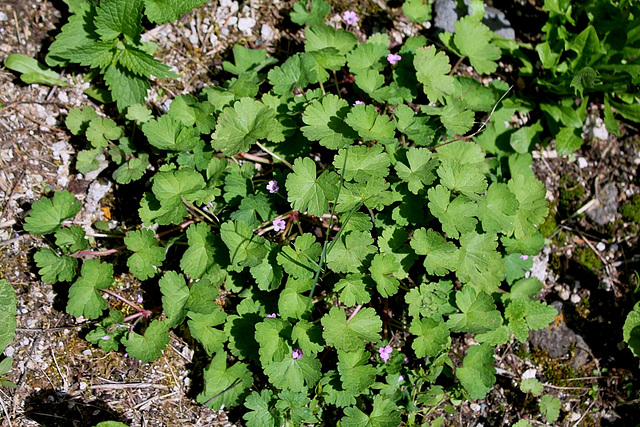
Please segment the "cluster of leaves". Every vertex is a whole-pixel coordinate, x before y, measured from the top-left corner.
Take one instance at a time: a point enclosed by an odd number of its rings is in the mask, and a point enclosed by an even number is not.
[[[526,136],[518,136],[505,125],[522,104],[510,97],[501,102],[509,87],[499,80],[485,86],[471,78],[451,75],[450,58],[420,36],[410,38],[392,54],[388,37],[378,33],[361,44],[351,32],[323,24],[329,5],[319,0],[308,10],[299,5],[292,20],[307,24],[305,49],[277,66],[265,51],[234,47],[234,62],[224,62],[224,69],[235,76],[223,85],[206,87],[198,96],[182,95],[174,99],[167,113],[156,118],[133,98],[124,98],[122,125],[87,108],[70,110],[66,123],[71,133],[84,136],[91,146],[78,157],[78,168],[85,172],[97,168],[102,155],[117,166],[112,178],[122,186],[137,181],[149,183],[138,199],[141,228],[127,230],[123,246],[108,252],[124,260],[135,280],[157,282],[163,313],[134,306],[136,315],[110,309],[103,293],[117,293],[113,263],[91,258],[93,245],[81,227],[65,224],[80,211],[80,203],[66,190],[34,204],[23,229],[35,235],[54,234],[55,246],[39,249],[34,258],[44,281],[70,283],[67,313],[99,321],[86,338],[108,352],[124,347],[130,356],[147,363],[159,357],[170,340],[169,330],[187,330],[211,359],[197,400],[215,409],[245,404],[247,426],[313,423],[338,417],[343,425],[396,425],[417,422],[433,407],[451,400],[483,398],[495,382],[494,347],[514,340],[525,341],[530,330],[544,328],[555,316],[557,311],[536,299],[543,284],[525,275],[545,241],[537,230],[547,214],[544,187],[531,172]],[[480,75],[494,71],[502,50],[477,16],[458,21],[455,35],[442,36],[454,53],[466,58]],[[138,25],[124,18],[116,29],[99,18],[111,2],[76,9],[77,20],[94,13],[98,39],[93,39],[80,50],[108,44],[134,46]],[[477,342],[463,357],[451,353],[452,339],[470,333]],[[495,118],[477,138],[456,136],[468,133],[491,111]],[[272,155],[273,164],[259,169],[250,160],[260,153]],[[80,52],[64,54],[62,41],[52,48],[62,58],[79,58]],[[127,66],[115,59],[104,70]],[[510,137],[507,148],[496,143]],[[287,224],[276,228],[275,219]]]
[[[8,281],[4,280],[0,280],[0,356],[7,346],[12,343],[17,325],[16,320],[16,307],[17,301],[14,289]],[[18,387],[8,379],[6,375],[11,369],[13,361],[12,357],[4,357],[0,362],[0,386]]]

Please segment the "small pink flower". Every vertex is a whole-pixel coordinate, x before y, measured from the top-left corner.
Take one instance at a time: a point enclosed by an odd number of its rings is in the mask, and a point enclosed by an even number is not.
[[[359,19],[357,15],[354,11],[345,11],[343,15],[343,20],[349,25],[354,25]]]
[[[274,193],[278,191],[279,190],[278,183],[276,180],[270,180],[266,186],[266,188],[270,193]]]
[[[528,255],[520,255],[519,258],[526,261],[527,259],[528,261]]]
[[[107,341],[105,340],[109,340],[111,339],[110,335],[106,335],[101,338],[101,339]]]
[[[298,360],[300,360],[303,355],[303,354],[302,350],[298,349],[294,349],[292,353],[292,358]]]
[[[364,104],[364,102],[360,100],[356,100],[353,105],[354,106]]]
[[[285,221],[281,219],[275,219],[273,222],[273,230],[277,232],[285,229],[286,225]]]
[[[276,313],[271,313],[273,314],[269,314],[265,317],[268,318],[275,318],[277,317]]]
[[[392,346],[387,345],[378,349],[380,358],[384,360],[386,364],[387,363],[393,350]]]
[[[136,300],[137,303],[140,304],[143,302],[143,298],[142,296],[138,296]]]
[[[400,55],[396,54],[391,54],[391,53],[387,56],[387,60],[391,65],[395,64],[403,58]]]

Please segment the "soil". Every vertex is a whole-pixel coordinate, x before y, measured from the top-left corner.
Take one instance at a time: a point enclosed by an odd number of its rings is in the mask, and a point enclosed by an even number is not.
[[[23,231],[21,223],[33,202],[54,190],[68,189],[84,200],[94,199],[75,220],[88,228],[96,221],[123,221],[123,207],[114,204],[114,191],[101,176],[82,176],[74,171],[74,154],[82,145],[64,129],[64,117],[71,108],[90,105],[100,112],[106,111],[82,91],[81,75],[64,76],[72,88],[24,85],[14,73],[0,67],[0,276],[13,284],[18,296],[18,327],[15,340],[3,353],[15,359],[10,378],[18,388],[0,388],[2,426],[90,426],[104,420],[119,420],[133,426],[198,426],[242,424],[234,413],[215,412],[195,403],[200,367],[194,359],[193,347],[175,335],[160,360],[145,365],[116,352],[105,353],[84,339],[91,322],[64,314],[66,288],[40,282],[32,256],[37,248],[47,244]],[[549,244],[535,262],[534,273],[546,284],[541,297],[558,308],[558,317],[552,326],[533,335],[527,344],[508,344],[496,350],[497,383],[485,399],[460,404],[452,415],[442,406],[435,409],[432,419],[444,414],[448,426],[508,426],[523,418],[541,426],[536,397],[520,392],[518,383],[524,373],[534,369],[546,390],[563,402],[558,426],[635,425],[640,423],[638,412],[638,363],[622,341],[622,324],[638,297],[640,262],[637,215],[631,198],[640,193],[640,141],[636,124],[623,123],[621,137],[589,138],[575,155],[558,157],[551,142],[534,151],[536,175],[546,186],[552,212],[542,228]],[[183,78],[154,83],[148,102],[154,109],[163,110],[168,100],[181,93],[190,93],[219,79],[222,61],[228,58],[235,42],[266,49],[280,59],[301,43],[302,34],[291,25],[286,12],[293,2],[252,0],[241,3],[235,11],[231,1],[210,2],[175,23],[154,27],[147,36],[159,45],[158,59],[179,71]],[[0,5],[0,60],[10,53],[20,53],[43,60],[46,49],[68,15],[64,3],[39,0],[4,0]],[[362,32],[385,29],[396,42],[416,33],[428,34],[427,29],[408,22],[399,8],[402,2],[355,2],[364,18]],[[527,18],[527,25],[516,25],[515,6],[495,1],[513,22],[518,39],[529,41],[539,38],[539,29]],[[132,278],[122,277],[122,294],[132,300],[146,295]],[[535,1],[521,3],[526,16],[545,16]],[[460,355],[473,340],[462,336],[453,347]],[[236,24],[238,18],[251,19],[255,24],[243,33]],[[601,116],[601,106],[596,102],[588,107],[594,118]],[[333,13],[341,13],[345,7],[334,1]]]

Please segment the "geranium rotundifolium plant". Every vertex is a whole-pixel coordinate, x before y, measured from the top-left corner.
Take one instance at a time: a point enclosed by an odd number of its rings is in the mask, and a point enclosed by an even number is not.
[[[263,51],[234,48],[234,61],[224,63],[234,81],[176,98],[167,113],[154,117],[137,96],[122,96],[116,87],[122,76],[132,87],[146,73],[171,74],[139,45],[139,16],[145,4],[150,19],[151,3],[132,1],[138,18],[112,17],[122,0],[78,7],[69,26],[95,15],[95,28],[72,50],[62,37],[52,47],[50,57],[100,68],[124,117],[121,122],[99,117],[90,107],[69,111],[67,129],[89,140],[91,153],[77,167],[93,168],[94,153],[115,165],[113,179],[122,186],[135,182],[144,190],[127,201],[139,203],[137,224],[128,223],[120,242],[88,240],[82,228],[72,224],[81,204],[66,190],[34,203],[24,228],[34,234],[55,236],[55,244],[38,250],[34,258],[44,281],[69,283],[68,313],[97,321],[86,338],[106,351],[122,350],[145,363],[158,359],[170,340],[171,331],[188,332],[209,359],[198,401],[214,409],[244,405],[247,426],[297,425],[339,419],[343,426],[420,423],[431,408],[451,398],[483,398],[495,383],[494,348],[512,340],[525,341],[530,330],[544,328],[557,312],[537,299],[541,282],[525,275],[544,242],[538,230],[547,213],[544,188],[529,169],[530,158],[507,161],[489,145],[478,143],[473,132],[490,125],[489,113],[501,114],[509,87],[500,81],[485,85],[451,74],[450,55],[418,35],[391,49],[387,35],[378,34],[361,43],[349,29],[358,24],[357,13],[343,13],[341,29],[324,24],[330,8],[322,1],[294,5],[293,22],[305,25],[306,48],[278,64]],[[477,17],[460,20],[456,34],[447,39],[452,52],[467,58],[478,74],[492,73],[502,52]],[[161,307],[151,308],[123,297],[114,279],[114,262],[129,269],[132,278],[155,285]],[[453,354],[450,346],[464,333],[477,341],[465,354]],[[427,16],[414,1],[406,5],[417,16]],[[114,310],[114,298],[124,301],[126,310]]]

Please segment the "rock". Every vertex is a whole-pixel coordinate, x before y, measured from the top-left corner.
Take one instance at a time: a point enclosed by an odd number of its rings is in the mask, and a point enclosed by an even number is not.
[[[610,182],[600,189],[596,202],[592,208],[587,211],[587,216],[593,221],[600,225],[605,225],[615,220],[618,209],[618,203],[617,199],[618,195],[618,190],[614,182]]]
[[[472,13],[470,6],[467,11],[462,11],[458,10],[456,2],[452,0],[436,0],[434,7],[434,26],[440,31],[444,31],[454,33],[455,31],[454,25],[459,16],[465,13]],[[485,6],[485,12],[482,22],[497,34],[505,38],[511,39],[515,39],[515,32],[510,23],[503,12],[493,7]],[[469,5],[472,0],[465,0],[465,4]]]
[[[573,348],[573,357],[571,361],[571,365],[575,370],[587,363],[591,351],[584,339],[569,328],[564,321],[560,321],[538,331],[531,331],[529,341],[532,346],[545,352],[552,359],[560,359],[569,356]],[[562,302],[556,302],[552,304],[561,314],[562,306]]]

